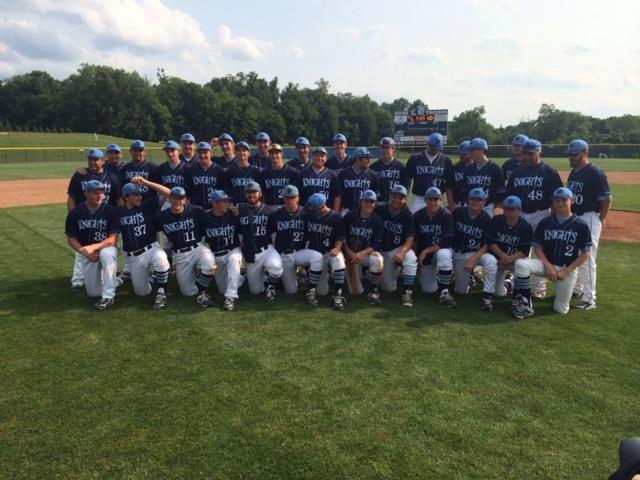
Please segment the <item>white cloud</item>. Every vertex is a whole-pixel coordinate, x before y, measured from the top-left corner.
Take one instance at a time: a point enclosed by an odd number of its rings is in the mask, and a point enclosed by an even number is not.
[[[511,36],[493,36],[491,37],[487,37],[475,43],[476,48],[487,53],[516,53],[522,50],[522,44],[520,40]]]
[[[485,81],[486,84],[494,87],[509,88],[529,88],[552,89],[583,89],[588,88],[594,85],[595,81],[593,77],[586,75],[549,75],[535,71],[529,71],[525,72],[517,71],[502,73],[488,77]]]
[[[440,63],[444,57],[444,53],[441,49],[437,48],[424,47],[420,48],[409,49],[406,54],[406,56],[408,59],[418,63],[426,64],[433,63]]]
[[[640,80],[630,74],[625,74],[622,80],[623,84],[623,88],[636,89],[640,88]]]
[[[25,58],[34,59],[49,59],[61,61],[78,59],[82,52],[78,46],[57,32],[41,26],[32,21],[20,20],[6,20],[0,19],[0,40],[3,44],[0,54],[8,55],[15,54]]]
[[[385,33],[390,29],[387,26],[382,24],[376,24],[360,28],[348,28],[343,31],[344,35],[347,39],[354,40],[361,39],[367,39],[372,37],[376,38]]]
[[[221,25],[218,29],[218,41],[224,54],[236,60],[243,61],[260,60],[266,56],[273,48],[273,43],[260,41],[248,37],[234,36],[230,28],[225,25]]]
[[[587,45],[583,43],[575,43],[567,48],[565,51],[566,54],[573,55],[577,55],[588,54],[593,52],[593,49]]]
[[[306,54],[303,48],[299,46],[291,46],[289,50],[290,55],[294,57],[295,59],[300,60],[304,58]]]

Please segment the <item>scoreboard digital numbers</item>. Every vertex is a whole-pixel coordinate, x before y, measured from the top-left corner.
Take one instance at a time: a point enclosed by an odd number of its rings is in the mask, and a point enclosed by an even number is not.
[[[436,131],[445,137],[445,144],[446,142],[448,119],[448,109],[442,109],[432,110],[424,106],[419,106],[410,111],[395,112],[394,117],[395,128],[394,139],[397,144],[402,145],[425,145],[429,136]]]

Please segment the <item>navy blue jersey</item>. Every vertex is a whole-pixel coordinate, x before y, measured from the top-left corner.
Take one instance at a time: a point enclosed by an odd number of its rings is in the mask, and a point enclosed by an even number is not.
[[[493,162],[490,161],[480,168],[473,163],[467,166],[463,171],[464,178],[463,182],[466,189],[465,198],[473,188],[482,188],[487,195],[486,205],[496,204],[504,200],[506,196],[506,190],[505,183],[501,168]]]
[[[336,197],[342,196],[342,188],[337,175],[334,171],[324,168],[321,172],[317,173],[312,167],[308,167],[300,171],[298,179],[300,191],[300,203],[305,204],[310,196],[315,193],[322,193],[327,199],[327,205],[332,206]]]
[[[223,190],[230,196],[233,203],[240,203],[246,201],[244,189],[247,184],[251,182],[256,182],[261,185],[261,187],[264,191],[264,186],[263,177],[259,169],[255,166],[241,167],[235,163],[223,172]]]
[[[223,188],[223,171],[221,167],[212,163],[206,171],[198,161],[186,169],[185,174],[185,182],[184,186],[191,204],[204,208],[208,208],[209,202],[209,196],[214,190]]]
[[[507,194],[516,196],[520,198],[522,202],[522,210],[526,213],[531,213],[549,208],[551,204],[552,193],[558,188],[563,186],[562,181],[556,169],[542,162],[533,167],[524,164],[514,170],[510,177],[507,186]]]
[[[249,163],[252,165],[257,167],[262,170],[270,166],[271,162],[268,154],[266,157],[261,157],[259,152],[255,152],[249,156]]]
[[[205,239],[213,253],[237,248],[240,244],[239,236],[240,232],[240,225],[239,218],[232,213],[229,209],[223,216],[215,216],[212,211],[205,212],[202,218],[202,227]]]
[[[590,163],[580,170],[572,169],[568,178],[567,187],[575,194],[575,201],[572,207],[572,211],[577,215],[581,215],[587,212],[599,212],[601,207],[600,202],[611,197],[607,176],[600,168]]]
[[[230,159],[228,159],[224,156],[216,156],[212,157],[213,164],[214,163],[219,166],[225,170],[230,167],[236,163],[236,158],[235,156]]]
[[[303,249],[305,245],[304,239],[305,227],[305,218],[306,214],[304,209],[300,207],[294,212],[288,212],[283,206],[270,214],[268,222],[268,232],[270,235],[275,234],[274,246],[279,253],[287,252],[288,253]]]
[[[453,189],[454,201],[457,206],[466,205],[467,201],[467,190],[465,184],[464,172],[465,168],[469,165],[469,163],[459,162],[454,164],[452,168],[452,183],[451,188]]]
[[[355,172],[351,166],[340,171],[338,176],[342,191],[342,207],[347,209],[354,210],[358,208],[361,193],[365,190],[372,190],[378,193],[379,186],[379,182],[377,174],[369,168],[365,169],[358,173]]]
[[[352,251],[357,253],[362,250],[370,247],[377,251],[381,250],[384,234],[384,223],[381,217],[374,212],[369,218],[363,218],[360,213],[360,210],[352,210],[345,215],[343,220],[345,237],[345,242]]]
[[[349,155],[347,155],[343,161],[338,160],[335,155],[330,156],[326,162],[325,167],[331,170],[338,172],[351,166],[354,162],[354,158]]]
[[[155,222],[155,217],[160,208],[158,197],[145,200],[140,206],[129,209],[124,205],[117,208],[117,214],[119,219],[124,252],[133,252],[145,247],[153,242],[157,241],[157,234]]]
[[[510,256],[519,251],[527,257],[529,256],[533,235],[533,230],[531,225],[523,218],[519,218],[517,223],[512,226],[508,224],[505,215],[501,214],[493,217],[491,220],[490,245],[496,245],[505,253]]]
[[[251,263],[255,262],[255,255],[272,243],[272,238],[267,228],[269,216],[265,209],[264,203],[257,208],[251,207],[247,204],[241,204],[239,208],[239,217],[242,239],[242,251],[246,262]]]
[[[138,163],[132,161],[125,164],[120,171],[120,176],[121,184],[131,183],[133,177],[139,176],[151,181],[154,177],[154,173],[158,165],[150,161],[146,160],[145,161]],[[157,196],[156,192],[145,185],[139,185],[138,188],[142,195],[144,201],[148,198]]]
[[[428,188],[434,186],[438,188],[444,193],[447,188],[452,188],[453,180],[453,174],[452,163],[448,156],[440,153],[434,158],[433,162],[429,161],[424,150],[422,153],[412,155],[407,162],[407,169],[409,176],[413,181],[412,192],[415,195],[423,196]]]
[[[445,208],[440,207],[438,211],[431,218],[427,213],[426,207],[421,209],[414,214],[414,220],[416,235],[416,242],[414,248],[418,257],[424,249],[437,245],[441,248],[451,248],[453,243],[454,233],[454,222],[452,214]],[[425,257],[422,265],[427,265],[431,264],[433,253]]]
[[[287,164],[290,167],[298,171],[299,171],[309,166],[311,162],[308,159],[307,163],[302,163],[297,157],[293,159],[288,161]]]
[[[398,160],[394,159],[390,164],[386,164],[381,160],[374,162],[369,168],[378,175],[379,182],[378,202],[389,202],[389,192],[392,187],[398,184],[404,186],[408,191],[411,182],[405,165]]]
[[[101,242],[106,239],[109,235],[120,232],[120,227],[115,207],[104,203],[94,211],[89,210],[84,202],[73,209],[67,215],[65,225],[65,234],[69,237],[75,238],[82,246],[90,245]]]
[[[83,190],[84,185],[91,180],[99,180],[105,187],[105,193],[104,202],[113,206],[117,205],[118,201],[121,197],[121,184],[118,176],[105,170],[99,174],[93,173],[87,170],[86,175],[76,172],[70,180],[67,193],[75,202],[76,206],[86,200]]]
[[[413,215],[409,209],[404,205],[398,213],[393,213],[388,205],[379,205],[376,209],[376,213],[383,219],[384,231],[382,249],[384,251],[390,251],[401,246],[406,242],[407,238],[415,237],[415,227]]]
[[[120,180],[120,171],[124,165],[122,162],[115,165],[110,163],[111,162],[106,161],[104,165],[104,169],[107,173],[114,174],[116,175],[119,180]]]
[[[458,207],[452,213],[454,220],[454,230],[453,249],[457,252],[462,253],[475,252],[484,246],[489,244],[491,240],[490,234],[491,232],[491,218],[486,211],[481,210],[479,215],[472,219],[468,214],[468,207]]]
[[[167,161],[159,165],[155,171],[152,180],[153,182],[158,183],[170,189],[174,187],[185,187],[185,174],[190,165],[182,161],[174,166]]]
[[[503,176],[506,182],[508,182],[514,170],[521,166],[523,163],[514,156],[503,163],[502,168]]]
[[[267,205],[283,205],[283,200],[280,196],[285,186],[290,185],[297,185],[297,172],[292,168],[285,165],[284,167],[279,170],[275,170],[270,166],[263,170],[262,173],[264,183],[263,200]]]
[[[549,262],[556,266],[565,267],[569,266],[583,251],[590,251],[592,244],[590,230],[588,225],[573,215],[564,223],[559,223],[555,215],[552,215],[540,221],[534,233],[533,246],[542,248],[543,251]]]
[[[330,209],[325,215],[317,215],[314,213],[308,213],[305,220],[305,243],[308,243],[308,248],[324,254],[333,249],[336,241],[344,241],[345,237],[343,220],[341,216]]]
[[[180,153],[179,155],[179,159],[183,162],[189,166],[197,162],[198,160],[197,152],[196,154],[194,151],[194,155],[189,159],[186,158],[183,153]]]
[[[177,214],[172,212],[170,208],[165,209],[158,214],[155,219],[156,229],[163,232],[171,243],[173,249],[176,250],[194,246],[203,238],[202,223],[203,210],[197,207],[186,205],[182,213]]]

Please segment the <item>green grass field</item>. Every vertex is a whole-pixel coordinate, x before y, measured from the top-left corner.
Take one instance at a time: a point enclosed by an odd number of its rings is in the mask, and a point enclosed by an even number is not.
[[[343,478],[418,478],[495,479],[604,478],[616,468],[618,440],[640,432],[637,302],[635,294],[640,288],[635,262],[640,246],[605,242],[601,245],[598,310],[552,315],[549,299],[538,306],[535,318],[515,322],[506,314],[506,299],[490,314],[478,310],[479,292],[460,299],[461,307],[454,311],[441,308],[431,296],[417,295],[415,309],[401,310],[397,299],[387,296],[384,308],[372,308],[361,299],[350,299],[346,311],[337,314],[324,305],[316,309],[306,306],[301,296],[279,298],[269,305],[242,292],[237,312],[199,309],[193,299],[179,297],[172,282],[169,309],[160,313],[151,312],[148,299],[135,298],[128,286],[120,290],[114,310],[95,312],[87,298],[68,289],[73,255],[63,236],[63,205],[0,210],[0,243],[4,260],[0,275],[0,460],[3,478]]]
[[[614,199],[614,209],[636,211],[640,211],[640,186],[636,185],[611,185],[612,194]]]

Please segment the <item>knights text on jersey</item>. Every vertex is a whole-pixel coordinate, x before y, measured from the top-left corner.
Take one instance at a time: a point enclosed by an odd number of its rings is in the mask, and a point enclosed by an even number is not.
[[[65,234],[69,237],[75,238],[82,246],[86,246],[101,242],[106,239],[109,235],[120,232],[120,226],[115,208],[108,204],[104,203],[94,211],[91,211],[84,202],[73,209],[67,214],[65,225]]]
[[[466,198],[471,190],[475,188],[482,188],[487,195],[486,205],[496,204],[504,200],[506,193],[506,188],[501,168],[491,161],[479,168],[473,162],[463,170],[465,194]]]
[[[308,245],[308,248],[319,252],[323,254],[333,249],[336,241],[344,241],[345,236],[343,220],[341,216],[330,209],[325,215],[318,215],[314,212],[309,212],[306,217],[305,222],[305,241]]]
[[[382,218],[374,212],[370,217],[366,218],[361,216],[360,210],[352,210],[347,213],[343,220],[344,225],[345,241],[347,245],[354,253],[370,247],[377,251],[381,251],[384,232],[384,224]]]
[[[250,165],[247,167],[240,167],[235,163],[224,171],[222,184],[224,190],[231,198],[231,202],[238,204],[246,201],[244,189],[247,184],[251,182],[257,182],[264,191],[264,186],[263,177],[258,167]]]
[[[551,198],[553,193],[557,188],[562,187],[562,181],[556,169],[540,161],[539,165],[532,167],[524,164],[514,170],[509,180],[507,187],[507,194],[519,197],[522,203],[522,211],[526,213],[531,213],[549,208],[551,204]]]
[[[238,218],[230,210],[221,216],[216,216],[210,210],[204,213],[202,219],[202,228],[205,239],[213,253],[222,252],[226,250],[232,250],[240,245],[239,237],[240,231],[240,223]]]
[[[565,267],[569,266],[582,252],[590,251],[592,244],[591,235],[588,225],[573,215],[564,223],[558,222],[557,218],[553,214],[540,221],[534,233],[533,246],[538,247],[542,249],[549,262],[556,266]]]
[[[416,234],[416,241],[415,250],[418,256],[425,249],[436,245],[440,248],[451,248],[453,243],[454,231],[454,222],[452,214],[446,208],[440,207],[438,211],[431,217],[427,214],[427,209],[423,208],[414,214],[414,219]],[[427,255],[422,264],[426,265],[430,264],[434,254]]]
[[[453,211],[454,225],[454,231],[453,248],[456,252],[463,253],[474,252],[490,243],[491,218],[487,212],[483,210],[474,218],[470,218],[468,207],[458,207]]]
[[[123,205],[117,208],[123,246],[123,251],[128,252],[133,252],[139,250],[156,241],[157,241],[157,235],[156,226],[154,220],[156,215],[160,208],[159,198],[155,197],[143,201],[141,205],[130,209]]]
[[[501,214],[493,217],[491,220],[490,245],[496,244],[500,249],[508,255],[512,255],[519,251],[527,257],[529,256],[533,235],[532,227],[524,218],[519,218],[516,224],[512,226],[508,224],[505,215]]]
[[[157,166],[156,164],[148,160],[138,163],[131,161],[123,166],[120,171],[120,176],[121,184],[124,185],[131,182],[133,177],[139,176],[151,181],[153,180]],[[145,185],[141,185],[137,187],[142,194],[143,200],[148,198],[157,196],[156,192]]]
[[[176,250],[195,246],[203,238],[202,223],[203,209],[186,205],[182,213],[173,213],[170,207],[158,213],[155,220],[156,229],[164,233],[171,244],[173,249]]]
[[[300,200],[302,204],[306,204],[306,202],[311,195],[315,193],[322,193],[327,199],[327,205],[331,207],[336,197],[342,196],[342,188],[337,174],[333,171],[325,168],[320,172],[316,172],[312,167],[302,169],[299,174]]]
[[[451,188],[453,183],[452,172],[452,163],[448,156],[438,152],[432,163],[427,157],[425,151],[410,156],[407,165],[408,176],[413,180],[412,193],[415,195],[423,196],[428,188],[434,186],[438,188],[444,193],[447,188]]]
[[[601,206],[600,202],[611,197],[610,190],[607,177],[604,171],[592,163],[579,170],[572,169],[568,178],[567,187],[574,193],[575,201],[572,206],[572,211],[577,215],[582,215],[588,212],[600,212]]]
[[[467,191],[465,186],[464,169],[469,165],[462,162],[458,162],[452,166],[452,183],[451,187],[453,190],[454,200],[455,204],[459,206],[466,205],[467,201]]]
[[[404,186],[408,191],[411,182],[405,165],[399,161],[395,159],[389,164],[384,163],[381,159],[372,164],[369,168],[378,175],[379,181],[379,191],[378,202],[389,202],[389,192],[391,188],[398,184]]]
[[[182,161],[181,161],[175,166],[167,161],[159,165],[155,171],[152,180],[153,182],[158,183],[170,189],[177,187],[184,187],[185,183],[185,174],[190,165]]]
[[[105,193],[104,202],[113,206],[117,205],[118,201],[121,197],[121,184],[119,178],[114,174],[104,170],[100,175],[89,171],[85,174],[75,172],[71,179],[68,188],[68,194],[75,202],[76,206],[86,200],[83,190],[84,185],[91,180],[98,180],[105,186]]]
[[[380,205],[376,208],[376,213],[383,219],[384,231],[382,251],[391,251],[405,244],[408,238],[415,237],[415,230],[414,217],[410,210],[404,205],[399,212],[394,213],[388,204]]]
[[[203,208],[207,208],[209,204],[209,196],[211,192],[222,187],[223,170],[217,165],[212,163],[206,170],[202,167],[200,163],[196,162],[185,170],[184,186],[191,204]]]
[[[365,190],[372,190],[377,193],[379,186],[378,176],[375,172],[368,168],[356,173],[352,167],[343,169],[339,172],[338,176],[342,191],[342,207],[347,209],[354,210],[358,208],[361,193]]]
[[[246,262],[251,263],[255,262],[255,255],[268,247],[272,242],[272,238],[268,231],[267,227],[269,216],[263,203],[258,207],[251,207],[247,204],[240,204],[239,211],[240,233],[242,237],[242,252]]]
[[[295,212],[289,212],[283,207],[281,207],[270,214],[267,227],[269,235],[275,235],[274,245],[278,253],[290,253],[304,248],[305,218],[306,214],[304,209],[299,206]]]

